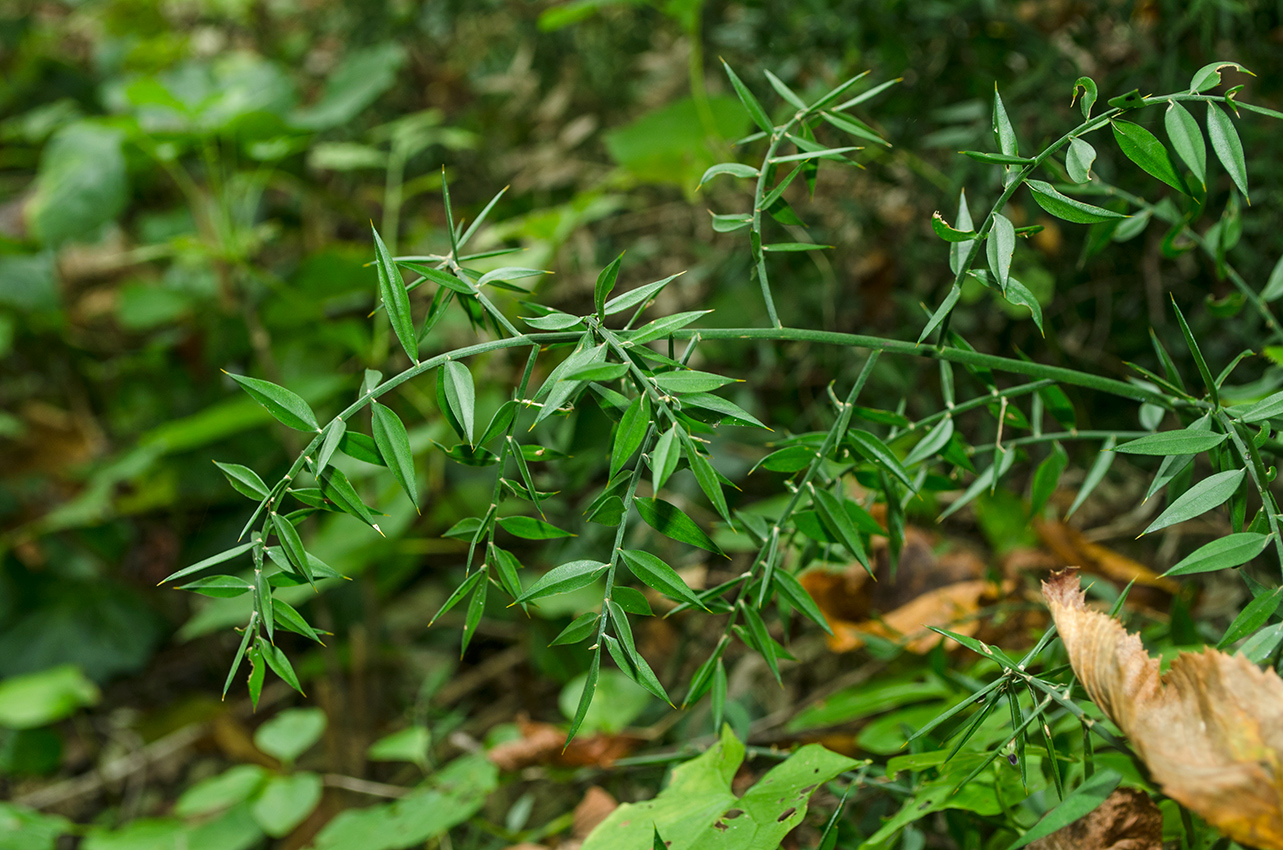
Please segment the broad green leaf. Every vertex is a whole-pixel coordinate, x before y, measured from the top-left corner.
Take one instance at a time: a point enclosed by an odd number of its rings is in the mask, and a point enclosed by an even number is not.
[[[1270,535],[1250,532],[1237,533],[1209,542],[1196,550],[1166,572],[1165,576],[1184,575],[1221,570],[1239,566],[1258,556],[1270,542]]]
[[[1079,89],[1082,89],[1082,99],[1080,107],[1084,120],[1089,119],[1093,107],[1098,97],[1098,91],[1096,83],[1089,76],[1080,76],[1075,82],[1073,92],[1073,99],[1077,100]]]
[[[1035,472],[1031,489],[1031,499],[1030,516],[1036,519],[1040,518],[1047,501],[1054,491],[1064,470],[1068,464],[1068,456],[1058,440],[1052,443],[1052,452],[1040,463]]]
[[[1199,69],[1192,77],[1189,90],[1192,94],[1207,91],[1221,84],[1221,69],[1231,68],[1250,75],[1255,76],[1252,72],[1235,62],[1222,60],[1210,63]]]
[[[604,309],[607,298],[615,286],[623,256],[622,252],[618,257],[604,268],[598,275],[594,289],[594,306],[599,320],[605,322],[605,314]]]
[[[684,393],[704,393],[738,381],[736,379],[697,370],[683,370],[685,371],[665,372],[654,376],[653,381],[660,389],[669,394]]]
[[[1164,119],[1166,131],[1174,149],[1199,182],[1200,187],[1206,188],[1206,147],[1201,129],[1192,114],[1178,102],[1172,101],[1165,113]]]
[[[1010,846],[1007,850],[1017,850],[1039,839],[1047,836],[1085,816],[1099,807],[1118,785],[1122,777],[1116,770],[1104,769],[1094,774],[1081,785],[1067,796],[1019,839]]]
[[[751,471],[761,468],[774,472],[793,473],[805,468],[817,459],[818,454],[815,449],[804,445],[793,445],[775,451],[763,458],[753,467]]]
[[[646,285],[641,286],[615,297],[604,304],[604,314],[610,316],[639,305],[654,297],[683,272]]]
[[[946,416],[914,446],[904,461],[904,466],[911,466],[933,456],[948,443],[954,432],[954,424],[951,416]]]
[[[269,494],[269,488],[253,470],[238,464],[226,464],[215,461],[215,465],[224,475],[234,489],[250,498],[257,500],[265,499]]]
[[[940,211],[935,211],[931,223],[933,229],[937,236],[947,242],[954,243],[970,242],[975,239],[977,235],[974,230],[961,230],[951,227],[944,219]]]
[[[289,390],[264,380],[224,372],[237,383],[256,401],[266,408],[275,419],[293,429],[310,432],[319,432],[320,428],[310,407],[301,397]]]
[[[754,122],[762,130],[768,134],[772,133],[774,128],[767,114],[755,97],[725,61],[722,61],[723,66],[739,99]]]
[[[232,767],[220,773],[197,782],[181,794],[173,808],[173,813],[184,818],[198,816],[223,810],[246,800],[261,788],[268,775],[264,768],[256,764],[241,764]]]
[[[85,239],[96,241],[95,232],[124,212],[129,201],[129,167],[122,145],[125,136],[119,129],[91,120],[78,120],[61,127],[54,133],[41,154],[32,193],[24,201],[24,215],[34,237],[45,247],[55,249],[69,241]],[[5,146],[11,149],[19,144],[16,138]],[[24,146],[25,150],[34,152],[34,148]]]
[[[1050,214],[1058,218],[1075,223],[1086,224],[1103,222],[1126,218],[1126,215],[1076,200],[1060,193],[1045,181],[1027,180],[1026,183],[1038,205]]]
[[[640,395],[633,400],[623,415],[616,430],[610,460],[609,478],[613,479],[618,472],[641,445],[650,425],[650,414],[648,396]]]
[[[1277,299],[1283,295],[1283,255],[1279,259],[1275,264],[1261,293],[1261,297],[1264,301],[1269,302]]]
[[[578,617],[563,629],[550,644],[549,646],[574,644],[580,642],[597,633],[600,614],[596,612],[586,612]]]
[[[1283,587],[1261,593],[1248,603],[1227,629],[1223,636],[1216,646],[1217,650],[1223,650],[1256,631],[1268,622],[1278,609],[1283,599]]]
[[[1137,124],[1131,122],[1115,119],[1111,124],[1116,142],[1125,155],[1150,175],[1183,193],[1187,190],[1162,142],[1147,129]]]
[[[1242,422],[1251,423],[1262,421],[1283,415],[1283,392],[1277,392],[1260,401],[1255,403],[1239,416]]]
[[[380,297],[384,305],[394,332],[410,360],[415,364],[419,363],[417,338],[412,319],[408,294],[402,277],[376,229],[372,227],[376,250],[376,264],[378,275]]]
[[[1074,500],[1064,518],[1071,517],[1095,489],[1103,479],[1116,456],[1113,450],[1116,438],[1111,435],[1102,446],[1097,458],[1093,463],[1076,495]]]
[[[637,579],[653,589],[673,599],[708,610],[675,570],[655,555],[645,551],[621,549],[620,554],[629,569]]]
[[[1185,430],[1168,431],[1151,434],[1119,445],[1113,450],[1119,453],[1164,456],[1201,453],[1219,445],[1229,438],[1227,434],[1200,430]]]
[[[277,626],[304,636],[317,643],[322,643],[317,630],[312,628],[294,607],[279,597],[273,600],[273,614]]]
[[[571,537],[576,535],[548,523],[531,517],[519,516],[508,516],[498,518],[498,524],[507,532],[523,539],[542,540]]]
[[[481,446],[506,433],[519,412],[518,403],[514,400],[510,399],[497,409],[476,445]]]
[[[659,493],[664,485],[675,470],[681,457],[681,447],[678,440],[677,432],[678,426],[674,425],[659,438],[651,455],[652,479],[652,485],[654,492]]]
[[[986,251],[989,267],[1000,289],[1005,292],[1010,274],[1010,267],[1015,245],[1015,227],[1002,213],[995,213],[991,230],[986,241]]]
[[[402,488],[407,494],[418,512],[419,508],[412,452],[405,427],[395,412],[385,405],[373,401],[371,409],[374,440],[384,461]]]
[[[229,549],[174,572],[157,583],[163,584],[181,579],[237,557],[251,550],[258,543],[253,541]]]
[[[684,543],[727,557],[723,551],[687,515],[674,505],[662,499],[637,497],[632,503],[644,521],[653,528],[663,534]]]
[[[702,187],[708,181],[719,175],[725,174],[740,178],[756,178],[759,174],[759,170],[755,167],[740,163],[729,162],[714,165],[708,168],[701,177],[698,185]]]
[[[34,672],[14,675],[0,681],[0,726],[12,730],[32,729],[52,724],[72,715],[80,708],[97,704],[101,698],[100,689],[77,667],[69,663]]]
[[[352,458],[374,465],[382,466],[386,465],[378,452],[377,446],[371,437],[356,431],[351,431],[344,434],[340,441],[339,449]]]
[[[463,429],[461,436],[468,441],[470,445],[474,445],[473,441],[475,414],[475,391],[471,371],[463,364],[453,359],[444,363],[445,375],[445,395],[451,409]]]
[[[1070,140],[1069,149],[1066,156],[1066,167],[1071,180],[1080,184],[1089,182],[1091,178],[1091,169],[1097,155],[1094,147],[1083,139],[1075,137]]]
[[[1238,488],[1246,473],[1244,469],[1237,469],[1214,474],[1194,485],[1171,504],[1142,533],[1149,533],[1191,519],[1219,506],[1229,499]]]
[[[1246,167],[1242,145],[1237,132],[1230,117],[1214,103],[1209,101],[1208,106],[1207,127],[1213,150],[1239,190],[1250,203]]]
[[[255,822],[271,837],[280,838],[289,834],[309,816],[320,801],[322,793],[322,781],[320,775],[310,772],[299,772],[272,777],[251,804],[251,813]]]
[[[593,584],[610,565],[592,560],[579,560],[560,565],[550,570],[534,582],[512,604],[524,603],[548,596],[567,592]]]

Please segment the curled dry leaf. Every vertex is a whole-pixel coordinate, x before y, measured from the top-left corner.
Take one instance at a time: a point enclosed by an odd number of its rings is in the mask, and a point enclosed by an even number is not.
[[[930,630],[929,626],[947,628],[967,636],[974,636],[981,624],[974,616],[983,605],[1003,597],[1011,587],[1001,587],[987,581],[977,580],[954,583],[925,593],[880,618],[857,623],[831,622],[834,632],[829,645],[839,651],[858,648],[864,644],[863,635],[873,635],[895,641],[905,641],[905,649],[922,655],[946,638]]]
[[[1063,522],[1036,521],[1035,528],[1041,540],[1055,555],[1061,564],[1072,563],[1122,584],[1134,581],[1138,586],[1153,587],[1174,594],[1179,590],[1179,584],[1172,579],[1163,577],[1136,561],[1107,547],[1090,541],[1078,530]]]
[[[1145,792],[1131,788],[1118,788],[1097,808],[1080,819],[1029,845],[1030,850],[1162,850],[1162,814]]]
[[[566,747],[564,729],[555,725],[522,718],[517,722],[523,737],[494,746],[487,754],[488,759],[503,771],[514,771],[534,765],[554,765],[566,767],[609,767],[614,761],[631,753],[643,741],[635,736],[602,734],[578,736]]]
[[[1210,824],[1238,842],[1269,850],[1283,850],[1283,681],[1274,670],[1264,670],[1240,655],[1231,656],[1214,650],[1179,654],[1165,675],[1160,675],[1160,663],[1147,654],[1138,636],[1126,632],[1118,622],[1086,607],[1076,569],[1054,573],[1042,588],[1074,670],[1089,696],[1132,742],[1137,753],[1165,794],[1202,816]]]

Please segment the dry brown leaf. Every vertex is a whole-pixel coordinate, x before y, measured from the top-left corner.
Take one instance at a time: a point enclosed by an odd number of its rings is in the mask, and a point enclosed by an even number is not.
[[[1162,814],[1145,792],[1130,788],[1118,788],[1097,808],[1085,816],[1063,828],[1029,845],[1030,850],[1162,850]]]
[[[1179,589],[1179,584],[1171,579],[1163,577],[1138,562],[1102,545],[1089,541],[1076,529],[1062,522],[1035,521],[1035,528],[1042,542],[1053,551],[1061,564],[1076,564],[1091,572],[1096,573],[1123,584],[1133,581],[1140,585],[1159,588],[1169,593],[1176,593]]]
[[[1209,649],[1199,653],[1180,653],[1164,676],[1160,674],[1160,663],[1147,654],[1138,636],[1128,633],[1116,620],[1087,608],[1076,569],[1056,573],[1043,584],[1043,591],[1076,674],[1094,703],[1130,738],[1135,749],[1164,793],[1203,817],[1209,823],[1238,842],[1270,850],[1283,850],[1283,680],[1272,670],[1264,670],[1240,655],[1233,656]]]
[[[597,767],[608,767],[616,760],[626,756],[640,745],[641,739],[634,736],[600,734],[577,737],[566,746],[564,730],[552,724],[531,721],[520,717],[518,723],[523,737],[494,746],[487,754],[488,759],[503,771],[513,771],[539,764],[551,764],[570,767],[592,766]]]
[[[581,801],[574,809],[572,834],[575,838],[584,839],[618,807],[619,803],[611,794],[598,786],[591,786]]]

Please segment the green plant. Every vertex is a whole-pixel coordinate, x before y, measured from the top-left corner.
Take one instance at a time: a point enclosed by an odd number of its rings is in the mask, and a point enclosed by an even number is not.
[[[785,195],[798,176],[812,185],[821,162],[843,162],[858,148],[822,142],[832,130],[878,144],[877,131],[845,112],[885,89],[886,84],[852,95],[859,76],[808,103],[774,75],[767,78],[788,109],[777,122],[728,66],[731,83],[758,131],[741,143],[766,143],[760,166],[724,162],[707,170],[702,183],[722,174],[755,181],[751,211],[714,216],[717,231],[746,230],[767,319],[766,327],[709,327],[698,309],[639,322],[674,276],[614,295],[624,265],[619,257],[597,276],[592,309],[577,316],[522,299],[531,333],[517,329],[509,294],[543,270],[488,265],[502,250],[464,253],[499,198],[464,226],[442,184],[450,250],[418,257],[394,256],[375,232],[375,265],[382,308],[409,364],[388,378],[367,369],[356,400],[323,424],[300,395],[259,378],[231,377],[282,424],[311,436],[287,471],[270,485],[247,466],[219,464],[232,486],[258,503],[245,527],[249,540],[168,577],[208,596],[247,599],[248,618],[224,691],[248,655],[250,696],[256,703],[268,668],[296,689],[300,681],[276,640],[279,628],[318,641],[318,632],[277,589],[337,581],[339,573],[309,553],[298,523],[317,512],[345,512],[379,533],[378,521],[342,468],[355,462],[384,466],[417,508],[423,507],[410,432],[385,396],[432,372],[439,416],[460,441],[438,449],[457,464],[494,470],[488,504],[444,533],[467,544],[463,578],[436,616],[466,602],[460,647],[466,651],[496,590],[524,609],[590,587],[599,601],[570,622],[552,643],[588,645],[588,672],[567,736],[573,739],[592,705],[604,662],[665,701],[669,690],[637,647],[632,623],[653,611],[637,584],[702,617],[721,617],[720,636],[684,686],[683,706],[709,695],[714,730],[720,728],[727,701],[726,651],[735,640],[759,655],[777,680],[789,650],[776,641],[771,622],[796,611],[823,629],[829,624],[794,574],[842,552],[872,572],[871,537],[886,536],[893,566],[909,511],[929,511],[936,494],[963,491],[940,516],[950,516],[1009,479],[1018,460],[1045,455],[1031,473],[1031,514],[1041,514],[1070,460],[1065,445],[1084,440],[1102,446],[1069,513],[1085,501],[1119,453],[1163,458],[1149,493],[1167,488],[1168,506],[1144,531],[1157,531],[1227,504],[1232,535],[1198,549],[1169,575],[1239,568],[1270,546],[1283,556],[1269,457],[1280,449],[1269,422],[1283,412],[1278,369],[1266,373],[1267,388],[1229,384],[1242,355],[1214,374],[1178,306],[1175,315],[1199,381],[1188,381],[1156,334],[1153,349],[1163,374],[1137,365],[1127,380],[977,350],[950,326],[966,288],[978,286],[1028,312],[1041,333],[1045,330],[1039,298],[1012,273],[1020,239],[1042,228],[1017,226],[1004,212],[1022,186],[1046,214],[1124,240],[1154,221],[1166,222],[1165,253],[1202,249],[1256,313],[1268,336],[1281,337],[1268,303],[1283,294],[1283,264],[1256,290],[1227,261],[1242,232],[1238,197],[1249,198],[1245,157],[1228,110],[1283,115],[1236,99],[1238,87],[1213,96],[1228,61],[1199,70],[1187,89],[1162,96],[1121,95],[1095,116],[1096,83],[1081,77],[1083,122],[1032,156],[1021,156],[1011,120],[995,92],[992,123],[998,151],[966,154],[1002,169],[999,198],[977,225],[963,195],[953,226],[937,214],[932,229],[948,244],[953,280],[914,341],[787,327],[777,307],[771,267],[775,257],[824,248],[806,241],[775,241],[767,218],[791,228],[802,222]],[[906,769],[916,778],[884,789],[906,797],[904,808],[860,846],[883,846],[928,812],[952,807],[1005,818],[1002,829],[1021,832],[1050,798],[1021,802],[1015,795],[1053,787],[1067,814],[1109,783],[1091,779],[1069,793],[1080,764],[1092,775],[1095,737],[1123,753],[1127,750],[1073,697],[1048,632],[1020,660],[962,633],[937,629],[985,658],[996,678],[989,684],[951,672],[940,675],[960,695],[906,739],[938,746],[886,764],[887,779]],[[726,491],[736,483],[712,464],[731,445],[722,428],[788,427],[713,393],[739,379],[697,368],[705,344],[721,341],[797,342],[866,353],[843,396],[831,390],[828,428],[778,437],[758,466],[789,477],[773,496],[749,504]],[[911,419],[902,403],[861,405],[884,356],[936,359],[943,409]],[[1176,192],[1154,204],[1107,184],[1092,172],[1096,152],[1086,137],[1107,127],[1126,158]],[[1066,386],[1142,404],[1147,429],[1080,429]],[[1257,663],[1276,657],[1283,634],[1264,605],[1248,606],[1225,634]],[[674,568],[684,552],[661,538],[735,560],[734,576],[711,587],[691,589]],[[1196,229],[1212,195],[1202,131],[1185,104],[1205,109],[1212,150],[1232,183],[1220,222],[1200,233]],[[422,358],[420,352],[454,304],[486,340]],[[562,481],[596,481],[595,498],[557,494],[536,465],[565,459],[569,449],[596,459]],[[519,374],[507,399],[485,410],[469,360],[487,356],[488,366]],[[550,569],[531,582],[506,537],[547,542]],[[1123,118],[1163,106],[1167,133],[1187,176],[1154,133]],[[957,798],[952,792],[986,777],[1008,791]],[[206,572],[246,555],[253,571],[211,576]],[[1241,572],[1255,596],[1272,599],[1271,588],[1247,570]],[[1193,459],[1205,454],[1214,472],[1192,484]],[[957,717],[959,740],[947,751],[938,732]],[[1097,206],[1064,193],[1081,184],[1108,205]],[[411,292],[434,291],[426,310],[412,308]],[[576,508],[585,516],[578,539],[565,527]],[[723,524],[711,535],[691,514],[712,516]],[[999,704],[1009,709],[1010,730],[995,725]],[[1009,751],[1018,773],[1004,773],[998,757]],[[1040,168],[1067,185],[1033,179]],[[369,409],[369,435],[353,424]],[[872,517],[875,503],[885,511],[885,527]]]

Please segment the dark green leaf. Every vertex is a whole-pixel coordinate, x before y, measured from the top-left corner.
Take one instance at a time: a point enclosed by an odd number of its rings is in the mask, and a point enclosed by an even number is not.
[[[859,533],[839,498],[826,490],[813,489],[812,499],[821,520],[826,529],[849,551],[872,577],[873,572]]]
[[[1116,142],[1125,155],[1149,174],[1183,193],[1187,191],[1183,181],[1177,172],[1165,147],[1160,140],[1144,127],[1134,123],[1116,119],[1111,124]]]
[[[338,469],[332,468],[324,476],[321,487],[322,494],[344,512],[359,519],[382,533],[374,519],[371,511],[366,507],[345,475]]]
[[[992,119],[992,129],[1001,154],[1013,157],[1018,156],[1018,143],[1012,126],[995,83],[995,88]]]
[[[319,432],[320,428],[310,407],[301,397],[289,390],[267,381],[224,372],[244,389],[249,395],[266,408],[275,419],[293,429],[310,432]]]
[[[288,685],[300,694],[304,693],[291,664],[281,649],[272,644],[264,644],[260,642],[263,656],[272,670]]]
[[[1015,236],[1014,225],[1000,213],[994,213],[992,227],[986,242],[986,251],[989,268],[1001,290],[1006,291],[1010,273],[1010,267],[1015,245]]]
[[[563,629],[550,644],[550,646],[576,644],[596,634],[600,615],[596,612],[586,612],[578,617]]]
[[[1110,436],[1102,446],[1101,450],[1088,473],[1073,502],[1065,515],[1066,519],[1073,515],[1104,478],[1115,457],[1113,450],[1115,442],[1115,436]]]
[[[1014,165],[1028,165],[1034,161],[1032,158],[967,150],[961,151],[961,153],[974,160],[989,164]]]
[[[1277,588],[1271,591],[1260,594],[1247,604],[1231,624],[1216,646],[1218,650],[1223,650],[1258,630],[1274,615],[1283,599],[1283,588]]]
[[[586,716],[596,690],[600,667],[601,652],[599,647],[594,653],[575,714],[572,720],[566,742],[567,746],[581,726]]]
[[[483,616],[489,583],[483,579],[477,585],[470,598],[461,635],[460,657],[462,658]]]
[[[973,230],[959,230],[952,227],[945,221],[941,213],[937,211],[933,213],[931,224],[937,236],[947,242],[956,243],[969,242],[977,237]]]
[[[295,526],[288,519],[274,513],[272,517],[272,528],[280,541],[283,550],[288,560],[309,582],[313,581],[309,560],[300,536]]]
[[[510,399],[498,408],[477,443],[478,446],[482,446],[507,432],[515,419],[518,412],[518,402]]]
[[[820,608],[815,601],[796,577],[785,569],[775,571],[774,580],[776,589],[792,607],[796,609],[818,625],[828,634],[833,634],[832,630]]]
[[[775,645],[759,613],[751,604],[741,603],[741,608],[748,634],[751,639],[751,645],[762,656],[777,682],[781,682],[777,658],[774,650]]]
[[[1087,224],[1103,222],[1126,218],[1124,214],[1082,202],[1064,195],[1044,181],[1029,180],[1025,181],[1038,205],[1051,215],[1070,222]]]
[[[346,422],[341,419],[335,419],[326,426],[324,439],[318,452],[313,474],[319,479],[328,465],[333,453],[337,450],[346,431]]]
[[[269,494],[269,488],[254,471],[242,465],[236,464],[226,464],[215,461],[215,464],[224,475],[233,488],[247,497],[257,500],[265,499]]]
[[[1196,484],[1169,505],[1166,510],[1145,529],[1144,533],[1149,533],[1191,519],[1219,506],[1229,499],[1238,488],[1246,473],[1242,468],[1214,474]]]
[[[1240,420],[1246,423],[1253,423],[1283,416],[1283,392],[1277,392],[1255,403],[1240,415]]]
[[[244,579],[228,575],[222,575],[203,578],[177,587],[177,589],[188,591],[215,598],[233,598],[253,590],[254,585]]]
[[[612,588],[612,598],[622,610],[641,616],[655,616],[646,597],[642,592],[630,587],[615,584]]]
[[[722,423],[729,422],[740,426],[770,429],[740,406],[730,401],[709,393],[690,393],[682,396],[681,401],[684,409],[694,406],[724,416]]]
[[[593,584],[610,565],[590,560],[579,560],[560,565],[550,570],[538,579],[515,600],[514,604],[528,602],[548,596],[567,592]]]
[[[486,578],[485,570],[477,570],[472,573],[455,589],[428,623],[429,626],[450,610],[470,592],[480,582]]]
[[[252,541],[232,548],[174,572],[160,581],[158,585],[181,579],[237,557],[251,550],[257,543]]]
[[[1172,299],[1173,307],[1188,348],[1193,356],[1196,366],[1207,390],[1211,401],[1215,405],[1219,404],[1218,386],[1213,379],[1207,363],[1180,309],[1177,305],[1173,295]]]
[[[248,681],[248,689],[251,699],[252,709],[256,711],[264,681],[267,666],[264,657],[262,648],[265,642],[261,638],[255,642],[254,648],[250,650],[249,655],[251,663],[251,669]]]
[[[932,314],[920,335],[917,341],[920,345],[943,321],[953,309],[961,295],[961,287],[954,285],[950,290],[943,301]]]
[[[642,395],[635,398],[624,413],[616,430],[610,460],[609,478],[613,479],[618,472],[641,445],[650,425],[650,414],[648,396]]]
[[[1231,68],[1250,75],[1254,74],[1236,62],[1222,60],[1210,63],[1199,69],[1192,77],[1189,90],[1191,94],[1207,91],[1221,84],[1221,69]]]
[[[273,614],[277,626],[304,636],[317,643],[322,643],[317,630],[312,628],[295,608],[280,598],[275,598],[273,604]]]
[[[395,412],[385,405],[373,401],[371,409],[374,440],[384,461],[402,488],[410,498],[417,511],[419,510],[413,458],[405,426]]]
[[[622,335],[626,340],[636,346],[662,338],[688,325],[711,311],[692,311],[679,313],[657,319],[634,331],[627,332]]]
[[[678,426],[674,425],[659,438],[651,454],[652,484],[654,492],[659,493],[664,485],[675,470],[681,457],[681,447],[677,436]]]
[[[1064,470],[1068,463],[1067,453],[1058,441],[1053,441],[1051,454],[1040,463],[1035,472],[1031,490],[1031,499],[1030,516],[1036,519],[1040,518],[1047,501],[1054,491]]]
[[[1089,119],[1091,111],[1098,97],[1098,90],[1094,81],[1089,76],[1080,76],[1075,82],[1073,92],[1073,99],[1077,99],[1079,90],[1082,89],[1082,99],[1080,107],[1084,120]]]
[[[946,416],[914,446],[904,461],[906,468],[933,456],[938,452],[948,443],[954,432],[954,424],[951,416]]]
[[[673,599],[693,605],[705,610],[706,607],[686,584],[675,570],[653,554],[644,551],[622,549],[620,554],[631,572],[642,582],[653,589]]]
[[[386,465],[379,453],[376,445],[372,438],[359,432],[349,431],[341,438],[339,448],[348,456],[361,461],[375,465],[384,466]]]
[[[723,551],[683,512],[674,505],[662,499],[637,497],[633,503],[643,520],[653,528],[665,535],[684,543],[727,557]]]
[[[643,303],[654,297],[683,272],[676,274],[655,282],[641,286],[620,295],[606,302],[603,309],[605,316],[613,315]]]

